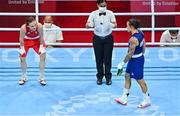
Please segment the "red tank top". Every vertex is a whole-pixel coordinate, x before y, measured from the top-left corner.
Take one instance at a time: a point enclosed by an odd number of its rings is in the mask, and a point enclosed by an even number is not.
[[[35,31],[30,31],[30,28],[26,26],[26,34],[25,38],[28,39],[38,39],[40,36],[38,30],[38,26]]]

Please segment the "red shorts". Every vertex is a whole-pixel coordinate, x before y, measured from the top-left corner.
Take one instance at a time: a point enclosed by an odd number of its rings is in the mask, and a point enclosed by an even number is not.
[[[26,56],[28,52],[29,48],[33,48],[38,55],[40,55],[39,51],[40,43],[39,39],[40,40],[39,38],[34,40],[25,39],[24,37],[24,49],[25,47],[26,54],[20,55],[22,57],[26,57]],[[43,45],[45,48],[45,44],[43,41]]]

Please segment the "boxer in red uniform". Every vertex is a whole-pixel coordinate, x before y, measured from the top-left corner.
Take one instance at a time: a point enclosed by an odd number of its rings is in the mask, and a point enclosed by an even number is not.
[[[27,81],[26,74],[27,65],[26,62],[26,56],[28,52],[29,48],[33,48],[35,51],[40,57],[40,76],[39,83],[42,85],[46,85],[46,83],[44,79],[44,71],[45,63],[46,53],[45,46],[43,38],[43,29],[41,24],[36,21],[34,17],[28,17],[26,20],[26,24],[24,24],[21,26],[20,33],[20,39],[19,37],[20,44],[20,48],[19,50],[21,63],[22,73],[22,77],[20,81],[19,79],[19,84],[22,85]]]

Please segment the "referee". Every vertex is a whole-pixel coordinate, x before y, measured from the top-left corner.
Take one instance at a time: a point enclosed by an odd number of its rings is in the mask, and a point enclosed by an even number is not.
[[[86,28],[94,28],[94,32],[93,43],[94,50],[96,61],[97,75],[97,84],[100,85],[102,84],[102,80],[105,73],[106,83],[107,85],[111,85],[112,83],[111,79],[112,75],[111,71],[112,59],[112,55],[114,42],[112,32],[112,28],[116,28],[117,26],[116,20],[114,15],[112,11],[108,10],[107,9],[107,1],[105,0],[97,0],[97,2],[98,10],[93,11],[90,15],[86,24]]]

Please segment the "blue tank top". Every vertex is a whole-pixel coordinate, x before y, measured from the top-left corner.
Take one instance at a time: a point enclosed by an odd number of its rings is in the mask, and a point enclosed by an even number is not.
[[[136,48],[134,54],[134,55],[139,54],[143,52],[144,39],[144,35],[143,32],[139,30],[138,33],[134,33],[134,34],[130,36],[133,37],[134,37],[138,40],[139,44]]]

